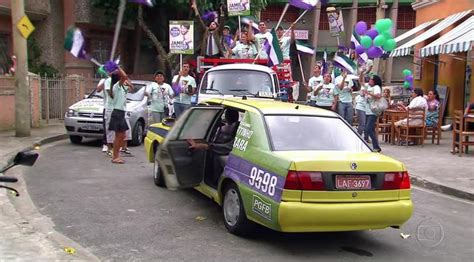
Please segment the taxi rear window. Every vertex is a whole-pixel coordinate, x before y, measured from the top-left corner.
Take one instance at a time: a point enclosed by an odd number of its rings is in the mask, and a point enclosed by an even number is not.
[[[265,119],[270,133],[270,137],[275,151],[296,151],[301,150],[330,151],[371,152],[367,146],[353,130],[339,118],[316,116],[288,115],[266,115]]]

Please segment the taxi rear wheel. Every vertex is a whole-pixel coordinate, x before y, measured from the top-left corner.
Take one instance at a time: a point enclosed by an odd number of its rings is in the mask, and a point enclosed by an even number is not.
[[[222,204],[224,223],[227,229],[232,233],[236,235],[246,235],[252,232],[254,224],[247,219],[244,208],[241,196],[237,186],[233,183],[227,185],[223,193],[223,206]]]
[[[161,187],[166,187],[166,183],[165,183],[162,171],[156,155],[155,153],[154,167],[153,170],[154,182],[156,186]]]

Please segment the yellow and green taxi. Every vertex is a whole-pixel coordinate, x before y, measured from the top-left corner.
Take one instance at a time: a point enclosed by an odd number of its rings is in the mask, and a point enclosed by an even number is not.
[[[193,187],[222,206],[225,226],[233,234],[244,234],[250,231],[253,225],[259,224],[278,231],[295,232],[348,231],[399,227],[411,217],[413,209],[410,193],[410,182],[407,170],[402,163],[372,150],[358,134],[336,113],[311,107],[268,100],[248,100],[244,98],[212,99],[185,112],[172,127],[165,123],[154,124],[150,127],[145,140],[145,149],[149,161],[154,163],[153,175],[156,184],[172,190]],[[223,174],[213,174],[209,159],[212,154],[205,150],[189,150],[188,138],[211,143],[223,119],[224,111],[229,108],[239,110],[240,120],[231,151],[227,158]],[[208,181],[217,175],[218,179],[217,185]]]

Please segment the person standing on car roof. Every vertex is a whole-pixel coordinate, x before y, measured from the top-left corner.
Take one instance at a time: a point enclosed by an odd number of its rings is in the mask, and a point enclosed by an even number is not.
[[[307,93],[308,91],[309,101],[309,105],[312,106],[316,106],[317,93],[315,93],[316,89],[316,88],[319,84],[323,82],[323,77],[321,73],[321,66],[317,64],[316,64],[313,69],[313,76],[308,80],[308,84],[306,87]]]
[[[194,94],[196,89],[196,82],[194,78],[189,75],[190,65],[188,62],[184,62],[182,66],[182,70],[178,73],[180,74],[174,76],[172,80],[173,89],[176,88],[175,90],[179,91],[179,97],[175,98],[174,105],[175,117],[178,118],[186,109],[190,108],[191,104],[191,98]],[[175,91],[175,95],[178,96],[178,92]]]
[[[154,77],[155,81],[151,84],[146,92],[146,94],[149,98],[151,102],[151,112],[152,120],[150,124],[158,123],[162,121],[162,120],[166,115],[165,113],[168,101],[173,97],[174,93],[170,85],[164,82],[165,81],[164,72],[160,71],[156,71]]]
[[[249,30],[248,37],[250,41],[255,41],[258,53],[257,56],[260,59],[266,59],[268,58],[267,54],[263,49],[262,47],[266,39],[270,39],[271,38],[271,34],[267,29],[266,24],[263,20],[258,23],[258,27],[260,32],[254,35],[253,30],[252,23],[254,22],[250,21],[249,24]]]
[[[117,164],[121,164],[125,163],[120,157],[120,149],[125,148],[125,141],[126,131],[130,129],[129,125],[126,120],[126,104],[127,98],[126,96],[128,92],[133,90],[133,86],[125,72],[119,68],[117,73],[112,76],[113,80],[115,80],[114,78],[118,77],[118,81],[114,84],[112,88],[108,90],[109,98],[112,102],[113,108],[110,119],[109,129],[115,131],[115,136],[113,144],[113,148],[112,163]]]

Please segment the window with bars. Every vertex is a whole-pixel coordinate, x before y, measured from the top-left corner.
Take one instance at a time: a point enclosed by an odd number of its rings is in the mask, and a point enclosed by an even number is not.
[[[261,13],[261,20],[264,21],[268,21],[277,22],[279,19],[282,13],[284,6],[280,5],[268,5]],[[283,22],[290,22],[295,21],[298,17],[300,13],[299,9],[295,7],[291,6],[290,5],[283,19]]]
[[[416,14],[414,10],[413,10],[411,6],[399,6],[397,20],[397,29],[411,29],[415,27],[416,23]]]
[[[0,75],[3,75],[9,72],[9,69],[12,64],[12,62],[8,52],[10,50],[9,45],[9,35],[5,33],[0,33]]]
[[[90,42],[90,47],[92,57],[96,59],[99,63],[104,63],[109,60],[112,46],[112,42],[110,40],[106,39],[91,39]]]
[[[329,30],[329,23],[326,9],[324,8],[321,9],[319,25],[319,30]]]
[[[359,8],[357,14],[357,21],[365,21],[369,27],[374,24],[375,24],[376,20],[376,8],[374,7],[367,7],[365,8]]]

